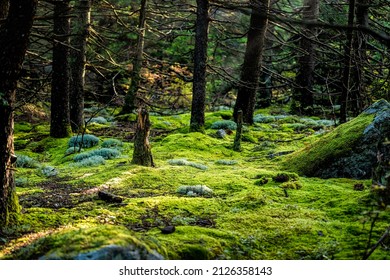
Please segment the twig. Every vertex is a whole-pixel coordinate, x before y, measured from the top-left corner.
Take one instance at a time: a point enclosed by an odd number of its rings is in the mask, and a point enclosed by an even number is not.
[[[383,242],[385,238],[389,236],[390,232],[390,225],[385,231],[385,232],[378,241],[370,250],[369,252],[364,255],[363,260],[367,260],[372,253],[376,250],[379,245]]]

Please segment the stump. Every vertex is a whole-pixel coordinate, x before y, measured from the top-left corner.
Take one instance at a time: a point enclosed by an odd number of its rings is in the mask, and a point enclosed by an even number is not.
[[[135,131],[134,149],[132,163],[135,164],[145,166],[150,166],[155,167],[152,155],[151,148],[149,141],[149,136],[150,132],[151,124],[148,111],[143,108],[138,111],[136,133]]]

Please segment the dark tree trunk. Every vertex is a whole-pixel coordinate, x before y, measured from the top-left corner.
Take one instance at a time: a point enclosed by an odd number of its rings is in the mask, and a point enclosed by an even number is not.
[[[240,109],[237,113],[237,126],[236,133],[233,146],[233,150],[236,151],[241,151],[242,130],[243,122],[243,113]]]
[[[132,163],[145,166],[150,166],[154,167],[154,163],[151,151],[151,147],[149,141],[149,136],[150,132],[151,124],[148,113],[146,109],[140,109],[138,113],[136,132],[135,131],[134,149]]]
[[[247,43],[245,53],[244,61],[241,72],[240,82],[241,84],[238,90],[236,102],[233,115],[236,122],[237,122],[238,113],[239,109],[243,111],[243,123],[253,124],[253,118],[256,99],[256,93],[258,88],[262,55],[263,52],[268,19],[267,15],[269,8],[269,0],[257,0],[255,1],[251,1],[252,9],[250,20],[250,25],[247,37]]]
[[[340,123],[345,123],[347,120],[348,106],[348,102],[350,91],[350,77],[352,60],[351,55],[352,57],[353,41],[353,29],[349,28],[346,32],[347,37],[346,42],[344,54],[344,61],[342,83],[342,89],[340,101]],[[348,22],[348,26],[352,27],[354,22],[355,14],[355,0],[349,0]]]
[[[141,74],[143,59],[144,46],[144,42],[146,22],[147,0],[141,0],[141,6],[140,10],[138,27],[136,56],[134,61],[133,68],[131,84],[129,90],[126,95],[125,99],[125,103],[122,109],[122,113],[130,113],[137,107],[136,100],[137,94],[140,86],[141,78]]]
[[[0,129],[0,229],[15,222],[18,216],[19,206],[15,191],[14,178],[12,165],[14,161],[14,143],[13,138],[14,124],[13,113],[17,83],[24,58],[27,48],[29,36],[37,4],[37,0],[11,0],[7,20],[1,25],[0,32]]]
[[[70,123],[69,104],[69,65],[68,61],[69,55],[69,35],[70,31],[69,10],[69,0],[62,1],[58,1],[54,2],[54,24],[53,35],[54,39],[53,52],[52,73],[51,96],[51,117],[50,136],[57,138],[64,138],[69,136],[71,131]]]
[[[73,48],[71,51],[70,60],[70,69],[71,73],[69,99],[70,119],[71,127],[73,132],[80,132],[84,126],[84,92],[85,78],[86,52],[87,40],[89,35],[90,15],[91,4],[89,0],[82,0],[75,3],[77,3],[74,9],[75,13],[75,17],[72,21],[73,28],[71,44]]]
[[[207,54],[208,42],[209,14],[209,0],[197,0],[197,13],[195,37],[194,63],[193,86],[192,105],[191,110],[190,131],[195,132],[204,132],[205,116],[206,81]]]
[[[300,50],[302,54],[298,59],[299,68],[296,79],[297,88],[294,91],[293,98],[294,96],[294,105],[292,109],[298,113],[303,114],[312,114],[314,102],[313,89],[314,80],[315,58],[315,40],[317,36],[317,32],[316,28],[310,25],[302,27],[301,33],[302,35],[300,39]],[[319,12],[319,0],[304,0],[303,3],[302,19],[307,22],[315,22],[318,20]]]
[[[270,106],[272,101],[272,75],[268,69],[272,67],[273,51],[273,41],[271,38],[275,29],[275,25],[271,25],[267,27],[264,52],[267,50],[267,54],[263,59],[264,67],[261,68],[260,79],[260,87],[257,94],[256,103],[256,108],[266,108]]]
[[[0,20],[2,20],[6,19],[9,7],[9,0],[0,0]],[[1,27],[1,23],[0,21],[0,25]]]
[[[352,67],[351,72],[351,80],[350,84],[351,92],[350,102],[353,113],[356,116],[362,112],[365,107],[369,103],[368,99],[369,99],[365,93],[366,89],[364,73],[364,68],[367,61],[367,56],[366,52],[367,48],[367,35],[360,31],[356,31],[353,40],[353,62],[354,67]],[[368,20],[369,0],[357,0],[356,5],[356,23],[358,26],[367,27],[368,29]]]

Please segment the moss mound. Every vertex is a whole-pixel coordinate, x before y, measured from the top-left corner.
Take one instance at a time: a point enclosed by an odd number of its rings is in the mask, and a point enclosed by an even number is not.
[[[342,176],[328,176],[321,171],[328,169],[336,160],[345,157],[347,157],[356,152],[355,148],[359,146],[363,138],[365,129],[370,125],[376,114],[362,113],[360,116],[346,123],[341,125],[328,134],[324,136],[316,142],[308,144],[305,147],[286,157],[286,159],[282,164],[284,168],[308,176],[331,177],[344,177]],[[355,177],[346,175],[345,177]]]
[[[44,237],[20,249],[14,253],[13,259],[105,259],[162,259],[160,255],[153,251],[145,244],[130,234],[128,230],[122,227],[108,225],[100,226],[87,226],[73,227],[61,230],[55,233],[51,233]]]

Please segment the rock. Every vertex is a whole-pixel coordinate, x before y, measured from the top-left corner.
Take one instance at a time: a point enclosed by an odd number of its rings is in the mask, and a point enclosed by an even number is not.
[[[139,239],[133,235],[133,233],[126,228],[121,226],[107,225],[101,225],[97,226],[84,226],[68,229],[47,236],[24,248],[24,256],[28,259],[36,259],[39,251],[39,260],[162,260],[163,258],[157,251],[156,244]]]
[[[175,226],[167,226],[165,227],[161,229],[160,229],[163,234],[170,234],[174,232],[175,232]]]
[[[112,203],[121,203],[123,202],[123,198],[119,196],[109,193],[105,191],[99,191],[98,194],[99,199],[100,199],[107,202]]]
[[[163,260],[162,256],[156,252],[149,252],[145,249],[141,248],[137,248],[136,246],[126,246],[126,247],[114,245],[110,245],[94,251],[93,251],[77,255],[74,259],[77,260]]]
[[[217,130],[216,134],[217,138],[223,139],[224,138],[225,138],[227,134],[225,130],[224,129],[221,129]]]
[[[304,175],[324,178],[341,177],[360,179],[364,179],[371,178],[375,167],[378,163],[377,154],[383,154],[384,159],[390,160],[390,148],[379,148],[379,144],[390,138],[390,104],[384,100],[380,100],[368,108],[353,120],[341,125],[331,132],[320,139],[309,147],[292,154],[285,161],[285,167]]]

